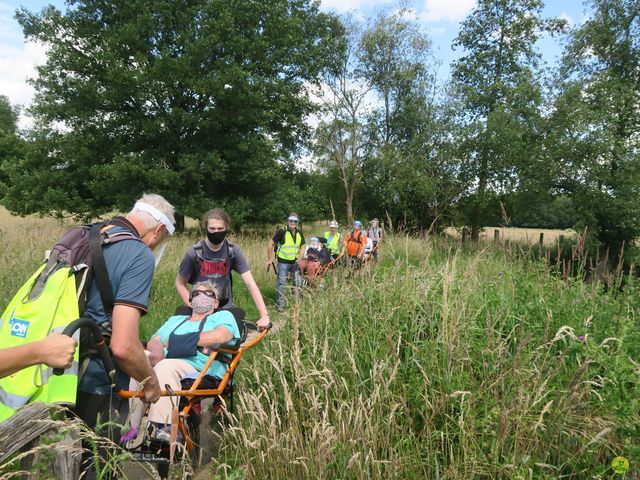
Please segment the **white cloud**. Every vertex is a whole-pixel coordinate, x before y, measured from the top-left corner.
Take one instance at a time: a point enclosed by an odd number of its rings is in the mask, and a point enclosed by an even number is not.
[[[6,95],[12,104],[27,106],[31,103],[35,92],[33,88],[27,83],[27,79],[36,75],[36,65],[44,63],[46,59],[46,52],[43,46],[32,42],[26,43],[21,30],[14,18],[14,9],[0,2],[0,52],[0,95]],[[22,114],[19,124],[20,128],[28,127],[31,121]]]
[[[559,16],[559,17],[567,22],[568,26],[572,28],[575,24],[575,23],[571,16],[565,12],[562,12]]]
[[[424,9],[420,16],[426,21],[443,21],[458,22],[464,18],[473,8],[476,4],[476,0],[425,0]]]
[[[321,0],[321,5],[324,10],[333,10],[342,13],[357,10],[364,10],[373,7],[393,3],[393,0]]]

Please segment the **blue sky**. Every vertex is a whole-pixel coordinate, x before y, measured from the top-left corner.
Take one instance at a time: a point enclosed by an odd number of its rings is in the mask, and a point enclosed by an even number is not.
[[[27,83],[26,78],[35,75],[34,65],[44,62],[46,54],[42,48],[33,44],[25,44],[21,29],[13,17],[17,7],[24,6],[33,11],[38,11],[49,3],[64,9],[64,0],[0,0],[0,95],[7,95],[13,104],[28,105],[33,97],[33,90]],[[431,38],[435,57],[442,61],[439,73],[440,80],[444,80],[449,76],[449,64],[463,53],[459,50],[453,51],[450,46],[458,31],[460,22],[473,8],[476,0],[409,0],[404,3],[411,11]],[[358,17],[363,18],[374,16],[380,9],[394,10],[399,8],[398,1],[374,0],[322,0],[322,9],[340,14],[351,12]],[[565,18],[572,27],[584,21],[585,13],[582,0],[547,0],[544,13],[548,17],[554,16]],[[551,65],[556,61],[562,50],[562,38],[545,38],[538,43],[545,62]],[[24,118],[20,122],[22,127],[30,125],[28,119]]]

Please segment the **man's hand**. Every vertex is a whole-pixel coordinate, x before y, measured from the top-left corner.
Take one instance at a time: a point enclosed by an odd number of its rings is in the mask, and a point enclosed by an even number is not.
[[[58,368],[69,368],[73,361],[74,352],[77,345],[77,341],[70,337],[58,333],[54,333],[42,340],[38,341],[38,345],[33,347],[38,351],[40,360],[38,363],[43,363],[51,367]]]
[[[156,403],[160,397],[162,392],[156,375],[154,373],[153,377],[147,379],[144,384],[143,390],[145,402],[150,403]]]
[[[152,367],[164,359],[164,352],[161,348],[160,351],[150,351],[149,357],[149,361]]]
[[[165,358],[164,355],[164,351],[162,343],[160,341],[159,337],[152,337],[147,344],[147,349],[149,353],[148,357],[150,363],[152,367]]]

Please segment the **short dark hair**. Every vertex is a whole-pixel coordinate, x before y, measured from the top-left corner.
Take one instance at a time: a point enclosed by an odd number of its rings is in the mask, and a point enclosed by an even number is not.
[[[214,219],[223,221],[226,229],[230,228],[231,220],[229,216],[224,209],[220,208],[215,208],[208,211],[203,215],[202,222],[203,229],[206,233],[208,225],[208,221],[211,219]]]

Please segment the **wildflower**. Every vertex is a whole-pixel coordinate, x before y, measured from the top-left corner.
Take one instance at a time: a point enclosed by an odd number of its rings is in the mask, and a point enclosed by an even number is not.
[[[135,427],[131,427],[120,439],[120,444],[124,444],[136,438],[138,434],[138,429]]]
[[[576,338],[581,342],[585,342],[586,340],[586,335],[581,335]]]

